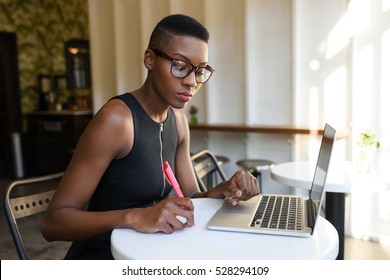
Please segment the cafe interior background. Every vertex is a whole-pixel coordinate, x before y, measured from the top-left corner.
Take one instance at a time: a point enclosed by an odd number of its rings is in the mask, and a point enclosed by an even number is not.
[[[332,157],[331,165],[347,161],[356,162],[359,153],[358,136],[367,129],[374,131],[382,145],[372,153],[375,171],[381,172],[387,185],[390,177],[382,171],[390,165],[390,109],[390,20],[390,0],[202,0],[198,1],[182,0],[82,0],[50,1],[0,0],[0,31],[16,33],[17,37],[20,97],[22,118],[21,138],[28,137],[27,115],[42,108],[41,90],[46,76],[57,83],[48,90],[54,97],[45,96],[45,110],[61,111],[72,110],[90,111],[93,115],[112,96],[138,88],[147,76],[142,59],[152,29],[160,18],[172,13],[182,13],[195,17],[210,30],[209,63],[216,71],[211,79],[196,95],[190,103],[198,108],[198,122],[209,124],[308,128],[321,130],[326,122],[335,127],[339,134]],[[191,135],[191,152],[206,148],[218,155],[224,155],[230,159],[223,167],[228,176],[238,169],[235,161],[245,158],[265,158],[278,163],[303,160],[316,161],[320,137],[315,135],[201,131],[192,130]],[[358,194],[353,201],[353,193],[349,195],[349,216],[361,216],[362,202],[368,203],[369,213],[364,215],[367,221],[349,219],[347,234],[361,238],[369,238],[390,245],[390,196],[388,191],[373,191],[377,187],[369,183],[358,187],[355,193],[366,194],[364,201]],[[90,62],[90,82],[78,87],[61,84],[69,71],[64,48],[66,42],[87,42]],[[264,192],[291,193],[300,191],[277,184],[269,178],[264,187]],[[32,163],[23,158],[26,175]],[[8,160],[1,158],[2,172]],[[351,169],[352,176],[361,176]],[[25,155],[27,149],[22,145]]]

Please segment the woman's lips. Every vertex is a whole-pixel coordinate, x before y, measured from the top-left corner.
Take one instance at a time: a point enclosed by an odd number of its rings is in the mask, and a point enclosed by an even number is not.
[[[180,100],[184,102],[188,102],[192,97],[192,94],[191,94],[187,92],[180,92],[177,94]]]

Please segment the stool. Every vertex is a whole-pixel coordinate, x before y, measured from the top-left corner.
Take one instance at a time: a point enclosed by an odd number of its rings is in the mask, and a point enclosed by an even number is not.
[[[236,164],[245,170],[251,172],[253,176],[257,178],[259,186],[259,190],[261,194],[262,192],[262,181],[261,172],[266,170],[270,170],[275,164],[275,163],[269,160],[261,159],[244,159],[236,162]]]
[[[225,164],[231,161],[230,160],[230,159],[224,156],[218,155],[215,156],[220,166],[221,165]]]

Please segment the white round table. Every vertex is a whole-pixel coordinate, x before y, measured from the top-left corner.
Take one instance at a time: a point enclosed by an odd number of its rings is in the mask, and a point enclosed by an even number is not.
[[[318,224],[313,235],[309,237],[293,237],[246,233],[231,232],[210,230],[206,228],[206,224],[222,204],[223,200],[219,199],[200,198],[193,200],[195,208],[195,218],[196,226],[169,234],[159,233],[150,234],[142,233],[129,229],[115,229],[111,236],[111,249],[114,259],[164,259],[168,260],[177,259],[185,260],[196,259],[200,260],[211,259],[217,260],[224,259],[256,259],[279,260],[295,259],[299,260],[314,259],[335,259],[338,253],[338,234],[334,227],[324,218],[319,217]]]
[[[290,186],[310,190],[315,171],[316,163],[307,161],[295,161],[293,162],[287,162],[275,165],[271,171],[271,178],[280,183]],[[331,162],[328,172],[325,188],[325,192],[346,193],[350,193],[351,189],[351,174],[353,167],[351,162],[341,162],[339,163]]]
[[[351,192],[351,174],[353,167],[352,162],[331,162],[328,172],[325,186],[326,196],[325,204],[326,213],[326,217],[335,227],[339,235],[339,253],[337,259],[343,259],[344,257],[345,220],[345,194]],[[301,188],[309,190],[313,180],[316,163],[307,161],[297,161],[293,162],[288,162],[275,165],[271,170],[271,178],[278,182],[291,187]]]

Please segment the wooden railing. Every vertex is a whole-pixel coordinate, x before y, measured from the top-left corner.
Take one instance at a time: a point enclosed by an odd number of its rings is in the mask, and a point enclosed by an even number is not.
[[[296,134],[311,135],[315,136],[318,135],[322,135],[323,129],[300,128],[291,126],[251,126],[240,124],[208,124],[201,123],[197,124],[190,124],[189,126],[191,131],[208,131],[227,132],[250,133],[259,133],[282,134],[289,134],[291,135]],[[350,133],[349,127],[337,131],[337,139],[343,139],[348,137]]]

